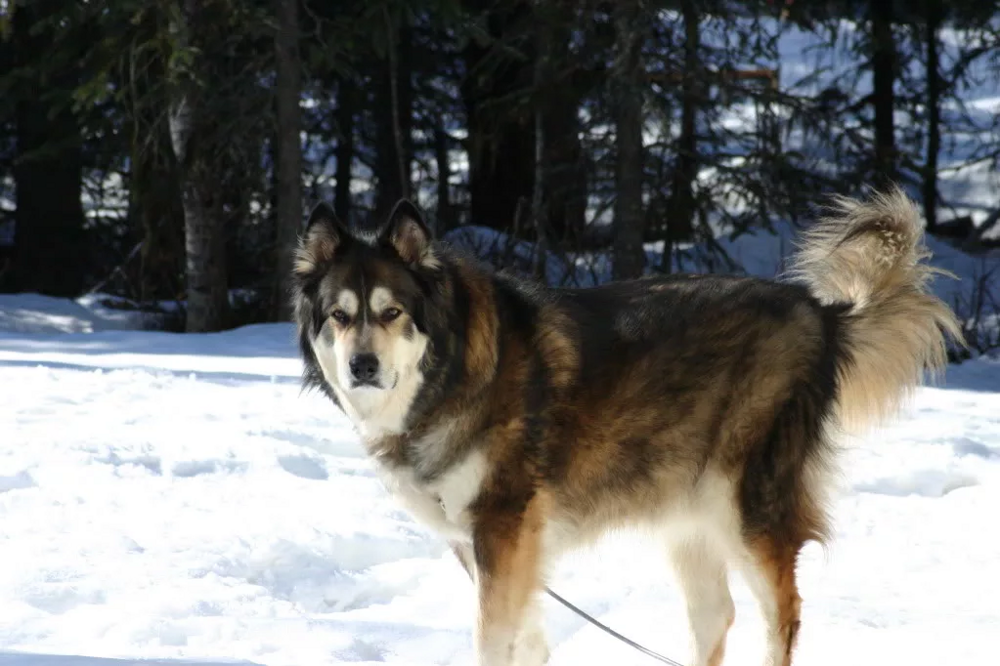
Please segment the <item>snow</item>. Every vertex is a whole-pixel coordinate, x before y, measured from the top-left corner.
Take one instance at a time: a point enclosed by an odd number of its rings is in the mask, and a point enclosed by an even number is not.
[[[112,659],[71,655],[44,655],[12,652],[10,653],[0,653],[0,666],[239,666],[243,665],[254,666],[252,662],[228,660],[211,662],[182,660]]]
[[[207,336],[132,330],[96,305],[28,295],[3,296],[0,307],[0,562],[0,666],[99,666],[119,664],[211,664],[322,665],[339,663],[470,664],[473,589],[443,543],[410,519],[380,486],[349,425],[323,397],[300,391],[299,366],[291,325],[259,325]],[[845,453],[843,483],[835,503],[836,539],[829,553],[806,547],[800,565],[803,619],[798,663],[837,666],[847,663],[993,664],[1000,616],[1000,540],[994,519],[1000,500],[1000,363],[983,358],[950,368],[944,385],[922,389],[900,421]],[[566,560],[558,569],[552,587],[624,634],[676,659],[687,659],[688,638],[681,600],[659,552],[643,536],[625,533]],[[544,609],[555,665],[583,663],[650,664],[649,660],[549,600]],[[761,662],[763,625],[746,586],[734,575],[737,620],[731,632],[727,666]]]
[[[100,330],[136,329],[142,323],[135,311],[108,308],[106,303],[120,300],[115,297],[97,293],[88,294],[75,300],[64,299],[30,293],[15,294],[0,294],[0,331],[43,333],[89,333]]]

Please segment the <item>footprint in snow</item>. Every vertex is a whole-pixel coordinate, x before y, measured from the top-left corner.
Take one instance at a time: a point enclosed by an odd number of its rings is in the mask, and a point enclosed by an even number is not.
[[[279,456],[278,461],[279,465],[287,472],[301,478],[311,480],[328,480],[329,474],[322,460],[305,456],[299,456],[289,455],[287,456]]]
[[[970,438],[963,438],[953,444],[953,451],[958,456],[973,456],[982,458],[988,460],[1000,460],[1000,448],[991,447]]]
[[[900,497],[915,495],[919,496],[937,498],[959,489],[978,485],[980,481],[970,475],[956,471],[929,470],[918,470],[909,474],[896,477],[888,477],[864,483],[854,485],[856,491]]]
[[[247,462],[228,460],[204,460],[202,461],[187,461],[176,463],[172,469],[172,475],[176,477],[185,478],[208,474],[219,473],[227,473],[242,472],[246,470],[248,466]]]
[[[338,654],[338,658],[348,662],[384,662],[387,654],[386,650],[383,646],[357,638],[355,638],[350,647]]]
[[[13,475],[6,476],[0,474],[0,493],[4,493],[12,490],[30,488],[35,487],[37,484],[27,470],[23,470]]]
[[[318,437],[308,433],[289,430],[270,430],[259,433],[263,436],[315,451],[323,454],[355,458],[364,456],[363,450],[353,437],[331,432],[331,438]]]
[[[133,466],[143,467],[156,476],[162,475],[162,467],[161,460],[158,456],[144,455],[139,455],[131,457],[122,458],[116,452],[111,452],[105,457],[96,459],[98,463],[110,464],[116,467]]]
[[[106,603],[106,598],[104,592],[100,590],[80,590],[75,581],[54,581],[38,581],[23,593],[23,599],[26,603],[49,614],[57,615],[66,613],[82,605],[98,605]]]

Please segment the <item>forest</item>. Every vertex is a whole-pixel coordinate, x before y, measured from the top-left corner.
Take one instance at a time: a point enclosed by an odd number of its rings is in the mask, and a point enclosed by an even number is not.
[[[290,261],[307,211],[319,200],[331,202],[342,219],[359,226],[376,224],[401,197],[417,202],[437,236],[469,244],[487,261],[558,284],[578,284],[690,269],[740,271],[719,239],[807,222],[825,196],[899,184],[921,205],[928,232],[976,255],[996,254],[1000,208],[1000,2],[925,0],[672,0],[270,0],[0,0],[0,291],[74,297],[91,291],[114,296],[116,305],[162,313],[162,327],[187,332],[218,331],[248,323],[286,320]],[[988,289],[967,297],[981,311],[990,307]]]

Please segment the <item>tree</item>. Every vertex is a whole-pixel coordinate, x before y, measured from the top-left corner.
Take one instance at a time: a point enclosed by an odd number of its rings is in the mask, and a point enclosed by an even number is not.
[[[455,215],[450,193],[451,159],[450,152],[452,140],[442,120],[438,118],[433,130],[434,150],[434,156],[436,168],[436,186],[437,200],[436,219],[437,225],[436,234],[443,235],[456,226]]]
[[[281,320],[289,319],[293,255],[302,219],[302,194],[301,190],[302,166],[300,103],[302,90],[301,81],[301,62],[299,52],[298,0],[276,0],[277,28],[275,37],[277,132],[277,219],[276,265],[277,269],[276,316]]]
[[[352,175],[352,164],[354,157],[354,131],[357,97],[357,91],[354,82],[345,75],[339,82],[336,112],[336,148],[335,157],[336,161],[335,186],[335,210],[339,219],[346,221],[350,219],[351,203],[351,193],[350,186]]]
[[[85,217],[82,202],[82,127],[72,107],[72,94],[79,82],[80,72],[77,63],[92,36],[83,31],[60,27],[59,20],[65,7],[57,0],[38,0],[16,6],[13,18],[13,39],[17,70],[15,113],[17,149],[14,171],[16,190],[14,273],[14,288],[61,296],[76,296],[82,291],[85,276],[87,255],[84,228]],[[61,48],[53,52],[53,43],[61,44]]]
[[[531,219],[536,235],[536,245],[532,271],[537,279],[545,279],[549,237],[547,226],[547,206],[551,197],[548,184],[550,170],[547,147],[550,143],[545,120],[548,103],[547,87],[552,84],[554,77],[552,72],[553,46],[552,41],[554,37],[550,18],[538,11],[536,7],[535,54],[534,84],[536,100],[534,104],[534,138],[535,142],[533,190],[531,208]],[[542,10],[546,8],[544,3],[539,3]]]
[[[894,89],[898,67],[896,46],[893,31],[894,10],[892,1],[887,0],[870,0],[870,11],[872,55],[871,63],[873,86],[872,98],[874,117],[874,144],[875,171],[882,184],[896,181],[898,177],[894,117],[896,106]]]
[[[700,102],[703,75],[699,56],[700,40],[700,18],[694,0],[681,0],[681,9],[684,25],[684,66],[681,99],[682,113],[675,165],[673,172],[667,234],[662,269],[670,271],[671,249],[675,243],[689,239],[693,232],[696,209],[694,194],[694,182],[697,176],[698,165],[696,125],[697,113]]]
[[[466,115],[468,136],[466,146],[469,159],[470,221],[474,224],[500,229],[512,229],[519,212],[532,200],[535,149],[534,132],[534,117],[525,101],[532,87],[534,73],[532,65],[532,11],[528,2],[520,1],[494,3],[483,0],[466,0],[463,4],[466,10],[485,25],[485,33],[476,35],[463,50],[465,73],[461,86]]]
[[[119,73],[117,85],[123,105],[129,131],[130,165],[130,219],[141,239],[138,294],[141,302],[178,298],[184,289],[184,219],[181,201],[178,165],[172,147],[167,116],[164,112],[166,67],[163,49],[154,46],[163,33],[165,21],[161,13],[152,10],[123,16],[113,24],[122,40],[108,48],[124,52],[119,67],[113,59],[109,67]]]
[[[943,19],[944,9],[941,0],[923,0],[925,49],[927,124],[927,150],[922,179],[922,190],[924,211],[928,231],[933,232],[937,226],[938,189],[937,185],[938,165],[941,142],[941,100],[943,88],[939,50],[939,33]]]
[[[579,113],[582,94],[577,85],[580,69],[570,45],[578,26],[576,4],[565,0],[544,0],[535,22],[545,41],[536,48],[544,50],[545,65],[543,78],[536,86],[536,114],[540,114],[540,129],[542,135],[540,160],[545,164],[539,173],[544,181],[543,189],[546,202],[544,225],[553,243],[571,247],[581,241],[585,224],[586,198],[586,179],[583,166]]]
[[[642,67],[642,51],[644,31],[640,28],[644,19],[641,0],[624,0],[616,7],[614,16],[618,45],[614,66],[616,149],[613,266],[613,279],[627,279],[642,276],[645,264],[643,241],[644,221],[642,196],[643,188],[643,89],[645,73]]]
[[[175,70],[169,115],[169,123],[173,149],[180,167],[182,200],[185,224],[187,308],[186,332],[208,332],[222,330],[228,323],[229,307],[226,266],[226,249],[223,222],[215,203],[222,194],[213,169],[212,143],[209,139],[211,121],[206,88],[212,83],[199,83],[199,79],[210,73],[200,52],[203,41],[198,33],[209,25],[212,0],[180,0],[171,4],[172,31],[177,45],[173,60],[179,71]]]
[[[382,30],[385,35],[384,56],[378,64],[379,71],[372,77],[376,93],[373,109],[376,121],[376,167],[375,174],[378,185],[375,208],[380,217],[388,214],[399,199],[410,197],[411,165],[413,157],[412,133],[413,111],[413,88],[411,75],[412,59],[412,39],[410,27],[405,25],[402,18],[394,17],[387,6],[383,6],[384,24]]]

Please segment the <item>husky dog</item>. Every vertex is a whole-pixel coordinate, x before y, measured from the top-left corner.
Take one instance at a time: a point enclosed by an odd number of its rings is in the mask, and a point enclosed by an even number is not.
[[[787,281],[705,275],[657,277],[582,289],[555,289],[489,271],[433,238],[415,206],[402,200],[376,234],[351,232],[324,203],[313,210],[296,256],[294,304],[307,385],[318,387],[349,417],[387,487],[414,516],[446,538],[476,584],[478,600],[473,649],[480,666],[541,665],[549,658],[538,609],[546,575],[559,556],[621,526],[655,528],[686,599],[694,646],[691,666],[719,666],[735,610],[726,579],[730,568],[743,573],[760,604],[767,628],[767,665],[790,665],[801,613],[795,565],[804,542],[830,537],[824,490],[834,470],[835,439],[842,431],[863,432],[890,417],[929,371],[945,365],[947,336],[961,336],[954,314],[926,289],[934,271],[927,264],[918,212],[907,196],[895,190],[863,201],[837,199],[830,214],[804,235]]]

